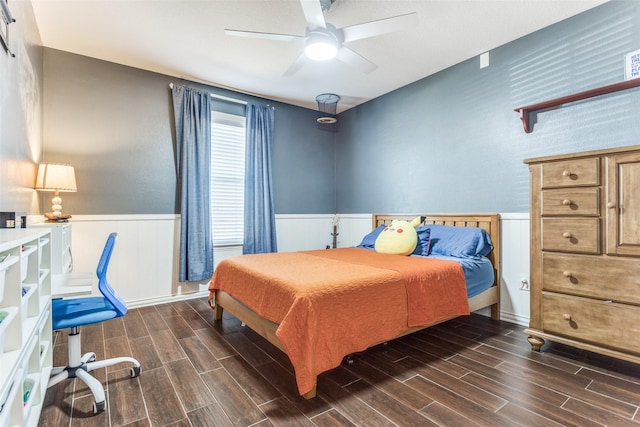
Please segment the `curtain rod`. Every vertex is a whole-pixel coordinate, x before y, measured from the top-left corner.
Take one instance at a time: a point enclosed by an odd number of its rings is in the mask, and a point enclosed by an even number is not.
[[[247,105],[247,102],[245,101],[240,100],[224,96],[211,93],[210,96],[217,99],[224,101],[240,104],[245,105]],[[172,90],[174,85],[174,84],[170,82],[169,86]]]

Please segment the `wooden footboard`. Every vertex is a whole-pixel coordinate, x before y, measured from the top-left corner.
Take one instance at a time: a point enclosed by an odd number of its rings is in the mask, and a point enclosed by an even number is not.
[[[491,307],[491,317],[499,320],[499,307],[500,295],[499,291],[500,275],[500,243],[499,214],[476,214],[472,215],[454,214],[442,214],[438,215],[424,214],[424,224],[438,224],[456,226],[479,227],[485,229],[490,235],[494,248],[489,257],[494,267],[495,279],[492,287],[469,299],[470,311],[476,311],[483,308]],[[276,335],[278,324],[262,318],[239,301],[222,291],[215,291],[215,320],[222,320],[223,309],[228,311],[238,319],[285,353],[284,347]],[[389,223],[394,219],[412,219],[420,214],[406,215],[374,215],[373,220],[374,228],[380,225]],[[392,339],[409,334],[433,325],[410,328]],[[302,396],[308,400],[316,396],[316,386],[309,392]]]

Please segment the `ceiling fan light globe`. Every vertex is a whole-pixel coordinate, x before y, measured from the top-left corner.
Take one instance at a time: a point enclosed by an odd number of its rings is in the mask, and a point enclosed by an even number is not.
[[[325,41],[312,41],[306,45],[305,50],[305,54],[309,59],[317,61],[324,61],[332,59],[336,57],[337,51],[337,47],[335,44]]]

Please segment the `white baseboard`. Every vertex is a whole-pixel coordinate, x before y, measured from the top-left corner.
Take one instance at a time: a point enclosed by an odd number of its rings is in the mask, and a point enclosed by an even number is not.
[[[500,320],[503,321],[513,323],[524,327],[528,327],[529,323],[529,318],[512,313],[501,311],[500,314]],[[472,313],[482,315],[487,317],[491,317],[491,310],[490,307],[488,307],[481,309]]]
[[[185,300],[195,299],[200,298],[205,299],[209,296],[209,291],[207,290],[205,291],[200,291],[191,293],[176,295],[170,295],[148,298],[131,301],[127,301],[127,307],[130,309],[162,304]]]
[[[501,320],[519,325],[520,325],[524,327],[528,327],[529,325],[529,318],[524,316],[513,313],[501,312],[500,317]]]

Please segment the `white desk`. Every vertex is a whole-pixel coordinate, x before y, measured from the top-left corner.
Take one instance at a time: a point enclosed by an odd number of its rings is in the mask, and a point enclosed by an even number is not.
[[[92,292],[94,275],[92,273],[76,272],[71,273],[53,274],[51,278],[52,298],[60,298],[82,296],[90,296]]]

